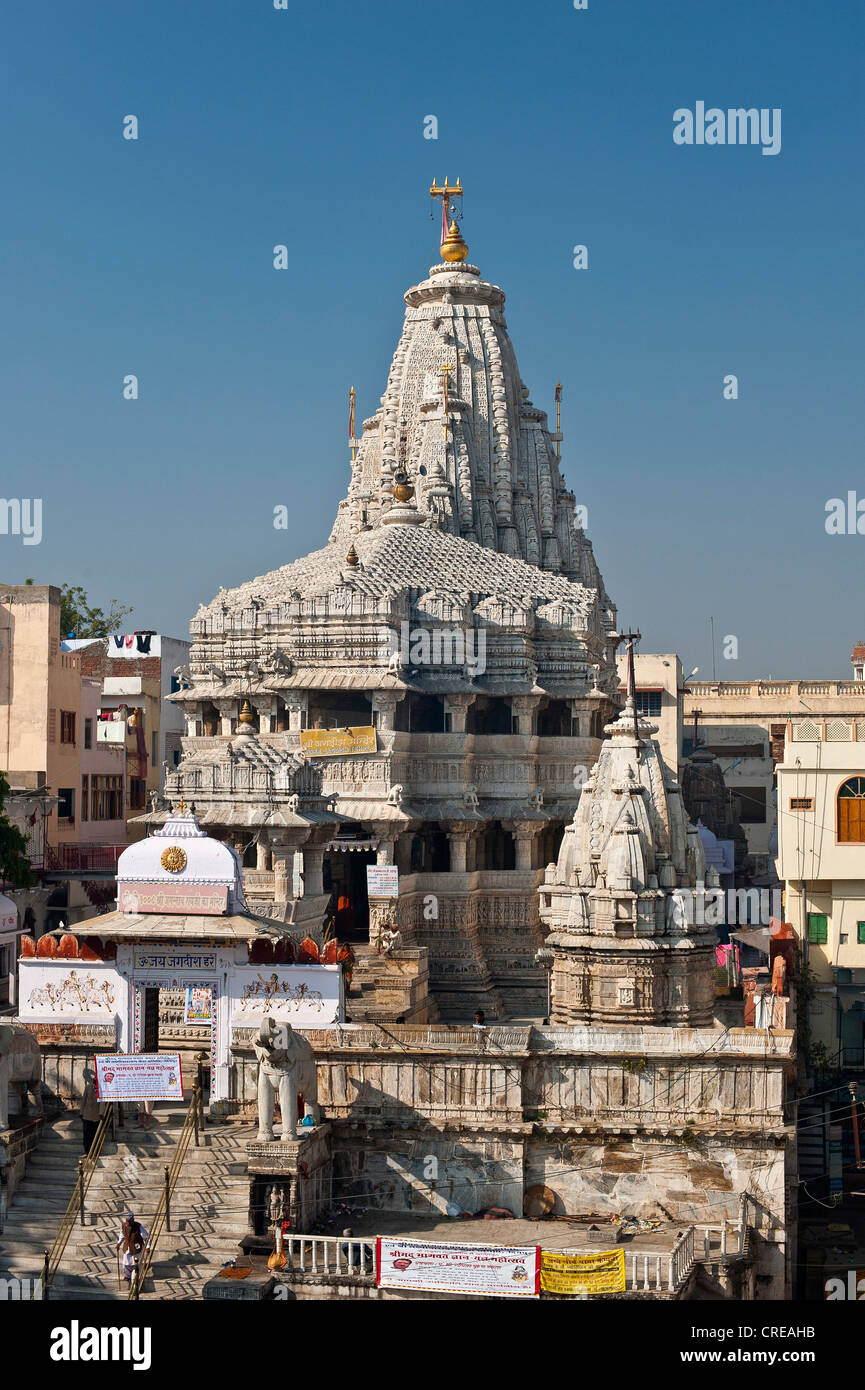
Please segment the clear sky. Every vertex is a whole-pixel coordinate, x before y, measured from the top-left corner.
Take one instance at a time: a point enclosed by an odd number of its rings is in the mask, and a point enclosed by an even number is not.
[[[470,259],[507,292],[509,327],[532,399],[552,412],[555,381],[563,380],[564,476],[589,514],[588,532],[622,623],[641,627],[644,650],[675,651],[710,675],[709,615],[715,616],[718,678],[850,675],[849,650],[865,632],[862,604],[865,535],[826,535],[826,500],[863,496],[863,76],[865,9],[859,0],[591,0],[582,12],[569,0],[467,0],[453,8],[390,0],[273,7],[273,0],[150,0],[144,5],[42,3],[7,7],[3,24],[2,295],[6,348],[2,387],[3,494],[44,500],[42,545],[0,535],[0,579],[82,583],[98,604],[116,596],[136,608],[130,624],[183,636],[200,600],[324,544],[348,479],[347,390],[357,386],[359,419],[376,409],[403,319],[402,293],[437,260],[438,222],[429,220],[429,182],[461,175]],[[673,144],[673,111],[696,106],[782,108],[782,149]],[[133,372],[141,382],[138,401],[123,400],[122,379]],[[289,246],[290,269],[273,270],[273,245]],[[290,530],[273,529],[273,507],[289,506]],[[139,140],[122,139],[123,116],[139,118]],[[723,636],[738,637],[739,660],[721,658]],[[723,400],[723,377],[738,376],[739,400]],[[574,245],[588,246],[589,269],[573,269]],[[424,116],[438,116],[438,140],[424,139]]]

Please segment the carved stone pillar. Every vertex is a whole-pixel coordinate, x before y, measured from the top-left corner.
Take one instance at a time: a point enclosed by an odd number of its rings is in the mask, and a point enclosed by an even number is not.
[[[448,834],[450,849],[450,873],[467,873],[467,854],[468,844],[473,832],[473,826],[464,822],[448,822],[444,825]]]
[[[371,695],[371,703],[373,712],[376,717],[376,727],[384,732],[390,732],[394,730],[395,714],[396,707],[400,700],[404,698],[405,692],[374,691]]]
[[[309,897],[321,896],[324,892],[323,881],[323,871],[324,845],[307,842],[303,847],[303,864],[304,896]]]
[[[272,695],[258,696],[250,696],[250,701],[258,717],[259,733],[271,733],[276,731],[276,697]]]
[[[376,827],[375,832],[379,842],[376,852],[376,863],[380,865],[391,865],[395,863],[395,854],[396,836],[389,826],[386,831],[380,832]]]
[[[238,714],[238,699],[220,698],[214,698],[212,702],[218,711],[220,718],[220,733],[224,736],[230,736],[232,732],[232,724]]]
[[[511,712],[519,721],[519,727],[518,731],[520,735],[531,736],[536,733],[535,714],[541,697],[530,695],[518,695],[511,697]]]
[[[272,849],[272,860],[274,876],[274,900],[279,903],[286,903],[293,900],[293,861],[295,852],[301,845],[309,833],[306,829],[291,831],[283,829],[271,830],[268,833]]]
[[[285,693],[284,700],[287,707],[289,716],[289,731],[299,731],[303,728],[308,712],[308,694],[290,691]]]
[[[461,692],[444,695],[444,704],[445,712],[451,716],[451,732],[465,734],[468,708],[475,701],[476,697],[473,693]]]
[[[256,869],[262,871],[266,871],[270,869],[271,861],[271,854],[269,845],[262,836],[256,843]]]
[[[518,822],[509,822],[506,827],[514,835],[515,843],[515,869],[520,870],[532,870],[533,846],[534,841],[543,826],[537,822]]]
[[[186,737],[195,737],[197,730],[197,723],[202,717],[201,703],[193,709],[187,708],[184,712],[184,716],[186,723]]]
[[[578,737],[588,736],[588,718],[583,711],[579,700],[575,699],[570,699],[568,703],[571,713],[573,736]]]

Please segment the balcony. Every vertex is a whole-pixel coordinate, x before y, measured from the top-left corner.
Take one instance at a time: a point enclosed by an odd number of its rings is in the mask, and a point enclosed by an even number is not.
[[[122,720],[105,720],[96,722],[97,744],[124,744],[126,737],[126,723]]]
[[[54,846],[45,845],[43,868],[48,876],[61,875],[66,878],[78,876],[85,872],[88,876],[99,875],[116,876],[117,860],[127,845],[95,844],[71,844]]]

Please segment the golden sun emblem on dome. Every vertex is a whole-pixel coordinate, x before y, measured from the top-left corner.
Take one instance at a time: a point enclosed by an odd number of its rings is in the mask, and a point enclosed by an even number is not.
[[[164,850],[161,856],[161,863],[164,869],[171,873],[177,873],[182,871],[186,867],[187,861],[187,857],[185,851],[179,846],[170,846]]]

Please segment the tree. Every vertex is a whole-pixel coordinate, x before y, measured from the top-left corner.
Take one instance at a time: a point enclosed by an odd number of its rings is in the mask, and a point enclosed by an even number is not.
[[[5,800],[10,791],[10,786],[4,775],[0,772],[0,879],[15,888],[28,888],[33,881],[28,854],[28,840],[16,826],[10,822],[5,812]]]
[[[71,633],[77,638],[101,638],[111,635],[119,630],[124,618],[133,612],[133,608],[124,606],[116,599],[111,599],[107,615],[101,608],[90,607],[86,591],[80,586],[63,585],[61,591],[61,637],[66,637]]]

